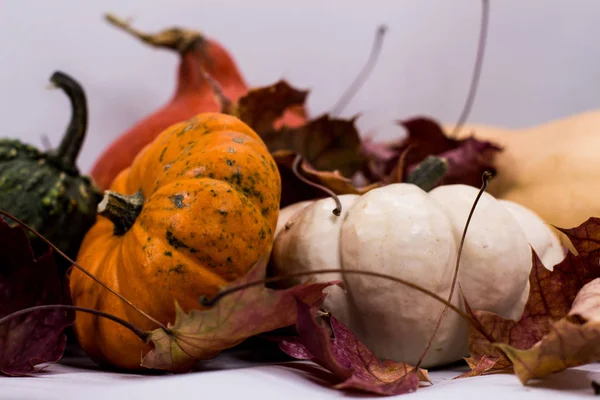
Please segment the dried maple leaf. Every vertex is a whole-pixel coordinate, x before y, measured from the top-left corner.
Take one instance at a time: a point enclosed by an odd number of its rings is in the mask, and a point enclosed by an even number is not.
[[[269,86],[252,89],[245,95],[240,98],[234,109],[234,114],[261,135],[274,130],[276,122],[287,110],[296,111],[297,113],[299,107],[303,107],[308,93],[306,90],[300,90],[292,87],[285,80],[281,80]],[[302,112],[299,116],[305,118]]]
[[[299,154],[305,160],[301,169],[322,184],[338,194],[363,192],[374,187],[357,188],[350,178],[362,168],[364,160],[360,150],[360,137],[355,125],[354,119],[346,120],[323,115],[317,118],[307,120],[301,112],[291,126],[279,126],[278,121],[287,111],[288,115],[303,108],[308,92],[294,88],[284,81],[279,81],[273,85],[252,90],[240,99],[233,109],[233,114],[253,128],[261,137],[275,158],[282,178],[282,190],[281,207],[300,201],[323,197],[323,192],[299,180],[291,169],[293,158]]]
[[[154,348],[143,357],[142,367],[178,372],[189,370],[197,361],[215,357],[223,350],[235,346],[251,336],[292,325],[296,322],[296,296],[309,304],[319,306],[326,295],[321,290],[337,282],[313,284],[309,283],[300,285],[284,290],[274,290],[261,286],[254,285],[224,297],[214,306],[205,310],[193,310],[187,314],[177,306],[175,323],[168,326],[168,330],[157,329],[152,332],[148,340],[154,344]],[[232,287],[264,279],[267,259],[263,258],[245,277],[232,285]]]
[[[540,378],[552,373],[600,360],[600,279],[595,279],[583,287],[575,299],[572,308],[566,317],[551,325],[550,332],[532,347],[526,350],[520,350],[507,344],[501,344],[497,345],[508,357],[512,363],[515,373],[523,384],[534,378]]]
[[[582,224],[577,227],[568,229],[560,228],[556,228],[566,234],[579,256],[582,257],[584,264],[591,265],[600,265],[600,218],[596,218],[592,217]]]
[[[400,182],[428,156],[435,155],[442,157],[448,162],[448,168],[443,178],[439,181],[438,185],[462,183],[473,186],[480,186],[482,172],[489,170],[494,172],[493,157],[496,152],[501,151],[499,147],[488,141],[480,141],[472,137],[460,140],[449,138],[437,122],[429,118],[420,117],[411,119],[400,123],[407,131],[407,137],[388,143],[378,143],[368,139],[363,141],[361,151],[368,160],[365,174],[373,181],[381,180],[386,183]]]
[[[326,194],[321,190],[309,185],[297,178],[293,171],[292,166],[296,157],[296,152],[285,150],[280,150],[272,154],[277,163],[282,180],[281,207],[301,201],[324,197]],[[372,189],[380,186],[379,182],[363,186],[358,186],[350,179],[342,175],[338,170],[330,171],[319,170],[313,167],[307,160],[303,159],[299,167],[299,172],[312,181],[320,184],[330,189],[335,193],[339,195],[346,194],[363,194]]]
[[[10,227],[0,217],[0,318],[29,307],[50,304],[62,304],[67,300],[53,255],[50,251],[36,259],[25,231],[20,226]],[[33,371],[37,365],[47,362],[55,362],[61,358],[66,345],[66,337],[63,331],[74,322],[74,313],[61,310],[47,310],[33,312],[10,320],[0,326],[0,372],[9,375],[18,376],[27,374]]]
[[[493,313],[470,310],[485,331],[493,338],[495,343],[502,343],[521,350],[529,349],[551,331],[553,323],[567,316],[575,298],[584,285],[600,276],[600,264],[592,255],[600,249],[600,226],[598,219],[592,218],[575,228],[562,230],[571,240],[579,255],[568,252],[564,259],[550,271],[543,266],[537,255],[533,251],[533,264],[530,276],[530,294],[522,316],[519,321],[506,320]],[[465,375],[471,376],[511,367],[511,362],[501,353],[475,329],[471,329],[469,341],[470,358],[466,360],[473,370]]]
[[[287,354],[297,359],[306,360],[311,360],[333,373],[341,382],[335,385],[335,389],[354,389],[382,395],[396,395],[414,391],[418,388],[420,380],[429,382],[426,370],[414,371],[413,367],[405,363],[387,360],[379,361],[368,348],[358,340],[350,330],[331,315],[329,323],[334,338],[331,338],[329,328],[320,324],[310,306],[298,298],[297,303],[298,310],[296,328],[300,337],[282,340],[279,347]]]
[[[263,137],[271,152],[282,150],[289,150],[301,155],[316,169],[324,171],[332,171],[337,170],[346,177],[350,177],[362,167],[363,158],[360,152],[360,137],[355,125],[355,119],[348,120],[333,118],[328,115],[324,115],[317,118],[310,120],[304,125],[294,128],[283,128],[268,134]]]

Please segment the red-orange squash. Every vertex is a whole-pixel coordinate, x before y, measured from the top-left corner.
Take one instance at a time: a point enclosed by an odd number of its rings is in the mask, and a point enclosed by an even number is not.
[[[166,129],[136,157],[131,167],[119,173],[100,205],[98,220],[85,237],[78,255],[78,262],[102,281],[147,313],[163,323],[174,322],[176,300],[184,310],[200,308],[199,297],[215,295],[222,286],[246,274],[262,255],[270,250],[277,221],[281,190],[281,181],[277,167],[266,146],[255,132],[237,118],[217,113],[204,113]],[[143,356],[150,348],[125,328],[111,321],[87,314],[77,313],[75,331],[83,350],[99,364],[128,369],[138,369]],[[78,270],[74,268],[70,285],[74,304],[113,314],[147,330],[156,329],[155,325],[131,307]]]

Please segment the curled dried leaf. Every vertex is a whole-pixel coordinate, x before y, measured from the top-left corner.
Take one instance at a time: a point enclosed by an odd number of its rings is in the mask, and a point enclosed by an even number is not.
[[[569,368],[583,365],[600,360],[600,279],[595,279],[583,287],[573,302],[573,307],[566,317],[552,324],[550,332],[532,347],[526,350],[520,350],[508,344],[496,344],[505,353],[512,363],[515,373],[523,384],[534,378],[541,378],[553,373]]]
[[[395,395],[415,391],[418,387],[420,381],[430,382],[426,370],[415,371],[413,367],[405,363],[388,360],[379,360],[373,354],[349,329],[331,315],[329,322],[329,327],[323,325],[324,319],[315,317],[315,310],[298,298],[297,302],[298,316],[296,326],[299,337],[282,340],[279,347],[287,354],[294,358],[313,361],[333,373],[341,381],[333,387],[339,389],[353,389],[383,395]],[[334,336],[330,335],[330,329]]]

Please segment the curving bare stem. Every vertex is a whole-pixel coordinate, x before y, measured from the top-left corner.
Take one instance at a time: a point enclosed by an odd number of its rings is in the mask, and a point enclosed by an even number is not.
[[[368,60],[354,80],[337,102],[332,108],[331,115],[335,116],[340,114],[345,108],[356,94],[361,87],[366,81],[376,64],[383,45],[383,40],[387,30],[387,26],[383,25],[380,25],[377,30]]]
[[[482,10],[479,41],[478,48],[468,95],[462,111],[457,123],[449,137],[454,138],[457,136],[468,118],[473,106],[481,74],[485,52],[485,48],[487,40],[487,36],[489,21],[489,9],[490,7],[489,0],[482,0]]]
[[[468,228],[473,214],[480,199],[487,187],[489,180],[492,176],[491,171],[485,171],[482,176],[482,185],[475,199],[470,211],[464,228],[462,234],[459,246],[451,287],[448,298],[448,303],[450,303],[454,292],[458,277],[460,261]],[[418,362],[417,363],[415,368],[419,368],[429,350],[437,332],[438,331],[444,316],[448,309],[447,303],[446,306],[443,310],[438,320],[431,337]],[[477,328],[480,332],[484,332],[479,323],[476,323]],[[484,336],[489,340],[486,332]]]
[[[311,181],[304,177],[299,170],[299,166],[302,161],[303,157],[298,154],[294,160],[292,166],[292,170],[296,177],[303,182],[320,190],[326,193],[332,198],[333,198],[337,206],[333,209],[332,213],[337,216],[340,216],[342,211],[342,206],[341,202],[338,197],[333,191],[328,188],[324,186]]]
[[[54,304],[50,305],[41,305],[30,307],[16,311],[1,318],[0,319],[0,326],[5,323],[15,318],[32,312],[48,310],[57,310],[61,309],[84,312],[108,319],[118,323],[128,329],[144,342],[146,342],[149,337],[149,333],[122,319],[111,314],[88,308],[79,306],[60,304]]]

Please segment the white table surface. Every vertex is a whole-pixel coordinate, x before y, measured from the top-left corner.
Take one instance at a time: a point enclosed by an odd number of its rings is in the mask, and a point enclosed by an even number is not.
[[[271,355],[266,357],[267,361],[259,361],[245,353],[224,353],[214,360],[200,364],[197,371],[178,375],[152,375],[130,374],[100,371],[89,362],[75,358],[67,359],[60,364],[49,365],[33,376],[16,378],[0,377],[0,400],[70,400],[105,399],[109,400],[128,399],[152,400],[225,399],[308,399],[312,400],[342,398],[383,398],[379,396],[334,390],[313,375],[291,365],[311,367],[313,363],[279,361]],[[588,398],[594,397],[591,380],[600,380],[600,363],[564,371],[543,380],[533,381],[524,387],[513,374],[499,374],[456,380],[451,379],[466,371],[467,367],[461,365],[429,372],[434,385],[420,388],[417,392],[387,398],[426,399],[481,399],[485,400],[542,399],[546,400]]]

